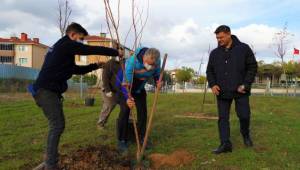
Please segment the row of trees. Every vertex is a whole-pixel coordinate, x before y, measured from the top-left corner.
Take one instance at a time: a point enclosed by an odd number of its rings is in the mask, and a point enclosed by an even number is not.
[[[286,62],[283,63],[283,67],[281,62],[274,62],[269,64],[264,62],[265,61],[259,61],[258,64],[258,73],[257,71],[258,82],[256,83],[261,83],[265,81],[263,80],[269,79],[273,83],[281,83],[285,82],[285,76],[281,76],[285,74],[283,70],[285,70],[286,75],[288,82],[293,82],[291,81],[296,79],[294,78],[300,77],[300,62],[296,62],[292,61]],[[176,74],[175,75],[176,80],[173,80],[179,83],[191,82],[194,84],[204,84],[206,80],[206,76],[197,76],[195,70],[191,68],[187,67],[183,67],[175,70]]]
[[[273,83],[282,83],[286,81],[290,83],[297,78],[300,77],[300,62],[288,61],[290,62],[284,62],[283,64],[280,62],[274,62],[270,64],[263,63],[265,62],[263,61],[259,61],[258,64],[258,71],[257,76],[260,84],[264,79],[269,78],[272,84]],[[287,76],[282,77],[283,74],[284,76],[284,69],[285,71],[285,75]]]
[[[176,72],[175,76],[176,80],[176,82],[180,83],[191,82],[192,80],[193,84],[204,84],[206,80],[206,77],[204,76],[196,76],[196,71],[195,73],[194,69],[187,67],[182,67],[181,69],[177,69]]]

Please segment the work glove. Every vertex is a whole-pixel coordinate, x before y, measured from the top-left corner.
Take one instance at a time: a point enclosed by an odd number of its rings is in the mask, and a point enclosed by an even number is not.
[[[106,96],[110,98],[114,95],[113,94],[110,90],[110,92],[105,93]]]

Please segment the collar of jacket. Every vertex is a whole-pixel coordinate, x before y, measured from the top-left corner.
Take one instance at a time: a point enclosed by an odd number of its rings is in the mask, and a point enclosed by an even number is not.
[[[230,48],[228,49],[230,50],[234,47],[240,44],[241,44],[240,40],[238,39],[236,35],[231,35],[232,40],[232,44]],[[218,47],[223,50],[226,50],[226,47],[223,47],[219,45]]]
[[[68,35],[66,35],[62,37],[62,39],[69,40],[71,40],[72,41]]]
[[[141,63],[143,63],[143,57],[145,53],[149,48],[145,47],[141,47],[136,50],[134,55],[135,55],[136,58],[137,56],[137,60]]]

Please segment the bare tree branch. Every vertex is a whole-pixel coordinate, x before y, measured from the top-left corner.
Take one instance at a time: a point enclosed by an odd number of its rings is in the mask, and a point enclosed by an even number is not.
[[[133,51],[135,51],[137,47],[137,28],[136,24],[135,11],[135,0],[132,0],[132,23],[134,30],[134,38]]]
[[[137,44],[140,46],[141,44],[141,40],[143,36],[143,32],[148,20],[149,14],[149,0],[147,2],[147,12],[146,17],[144,23],[142,21],[142,16],[140,17],[141,19],[141,29],[138,35],[138,39],[139,37],[138,42]]]
[[[284,66],[284,61],[287,49],[287,46],[292,35],[294,34],[289,33],[287,30],[287,24],[286,22],[282,30],[275,34],[273,39],[274,43],[273,45],[275,49],[274,51],[275,55],[279,57],[281,60],[281,65],[283,70],[284,76],[285,74],[286,95],[288,95],[288,85],[286,72],[286,68]]]
[[[68,0],[64,0],[64,2],[61,1],[63,0],[58,0],[58,17],[57,21],[58,27],[60,31],[61,35],[62,38],[65,34],[66,29],[69,23],[69,20],[72,13],[72,9],[71,8]]]

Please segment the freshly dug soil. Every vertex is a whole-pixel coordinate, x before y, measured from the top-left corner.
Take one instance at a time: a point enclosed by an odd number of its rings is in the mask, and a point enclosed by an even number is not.
[[[195,158],[193,155],[185,150],[178,150],[168,155],[167,154],[163,154],[155,153],[148,156],[151,162],[151,167],[155,169],[164,168],[181,167],[188,164],[192,162]]]
[[[90,146],[88,147],[79,149],[70,155],[61,155],[59,164],[62,169],[67,170],[129,170],[131,167],[130,159],[127,157],[122,157],[120,153],[115,149],[108,146]]]

